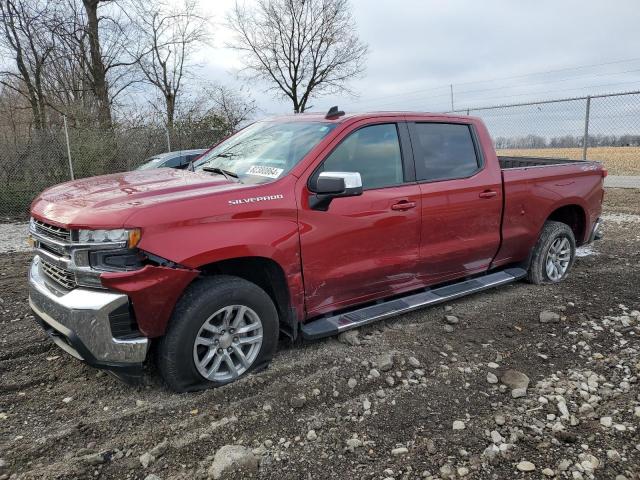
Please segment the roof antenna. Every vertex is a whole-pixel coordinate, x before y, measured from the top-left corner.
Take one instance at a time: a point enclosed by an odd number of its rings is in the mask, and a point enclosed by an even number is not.
[[[338,109],[338,106],[332,106],[327,113],[325,117],[325,119],[333,119],[345,115],[345,112]]]

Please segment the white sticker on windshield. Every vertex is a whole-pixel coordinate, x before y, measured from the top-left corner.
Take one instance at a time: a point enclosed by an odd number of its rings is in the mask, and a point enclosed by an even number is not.
[[[265,177],[270,178],[278,178],[282,173],[284,169],[273,167],[257,165],[253,165],[248,169],[247,174]]]

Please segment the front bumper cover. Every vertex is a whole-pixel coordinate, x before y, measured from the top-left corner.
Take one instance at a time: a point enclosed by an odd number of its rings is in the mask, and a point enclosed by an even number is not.
[[[116,310],[129,302],[127,295],[101,290],[86,288],[78,288],[68,291],[61,291],[50,284],[41,271],[39,257],[35,256],[28,274],[29,292],[29,303],[40,324],[57,345],[71,355],[95,367],[110,369],[124,376],[134,376],[142,371],[142,365],[146,357],[149,346],[149,339],[145,337],[120,339],[113,337],[109,315]]]

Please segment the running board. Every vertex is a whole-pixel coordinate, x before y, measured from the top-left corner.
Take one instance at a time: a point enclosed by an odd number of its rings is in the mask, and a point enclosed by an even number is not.
[[[526,276],[526,270],[519,268],[509,268],[491,274],[395,299],[347,312],[328,317],[323,317],[302,325],[301,332],[304,339],[316,339],[335,335],[341,332],[424,307],[448,301],[477,292],[514,282]]]

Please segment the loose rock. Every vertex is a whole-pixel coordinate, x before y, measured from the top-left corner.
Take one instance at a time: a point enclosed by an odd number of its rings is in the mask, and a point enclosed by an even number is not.
[[[391,454],[394,456],[398,456],[407,454],[408,453],[408,449],[405,447],[400,447],[391,450]]]
[[[560,315],[556,313],[547,310],[543,311],[539,314],[539,319],[541,323],[558,323],[560,320]]]
[[[516,370],[509,369],[504,373],[500,379],[502,383],[508,386],[513,390],[518,389],[527,389],[529,384],[529,377],[525,374]]]
[[[535,466],[532,462],[526,461],[522,461],[517,464],[516,468],[520,471],[525,472],[529,472],[534,471],[536,467]]]
[[[290,398],[290,405],[294,408],[301,408],[305,405],[306,401],[306,397],[303,395],[296,395]]]
[[[350,330],[339,334],[338,339],[340,342],[351,346],[357,346],[361,344],[359,337],[359,330]]]
[[[376,363],[380,371],[385,372],[386,372],[392,369],[394,364],[393,360],[393,356],[390,354],[384,354],[377,358]]]
[[[464,422],[459,420],[455,420],[457,421],[454,421],[452,426],[453,430],[462,430],[466,428],[466,426]]]
[[[241,445],[225,445],[216,452],[213,462],[208,470],[208,474],[215,480],[219,479],[226,473],[239,471],[252,474],[257,473],[259,465],[259,458],[253,453],[251,449]]]
[[[456,316],[452,315],[446,315],[445,318],[446,323],[451,324],[449,325],[454,325],[459,323],[459,319]]]

